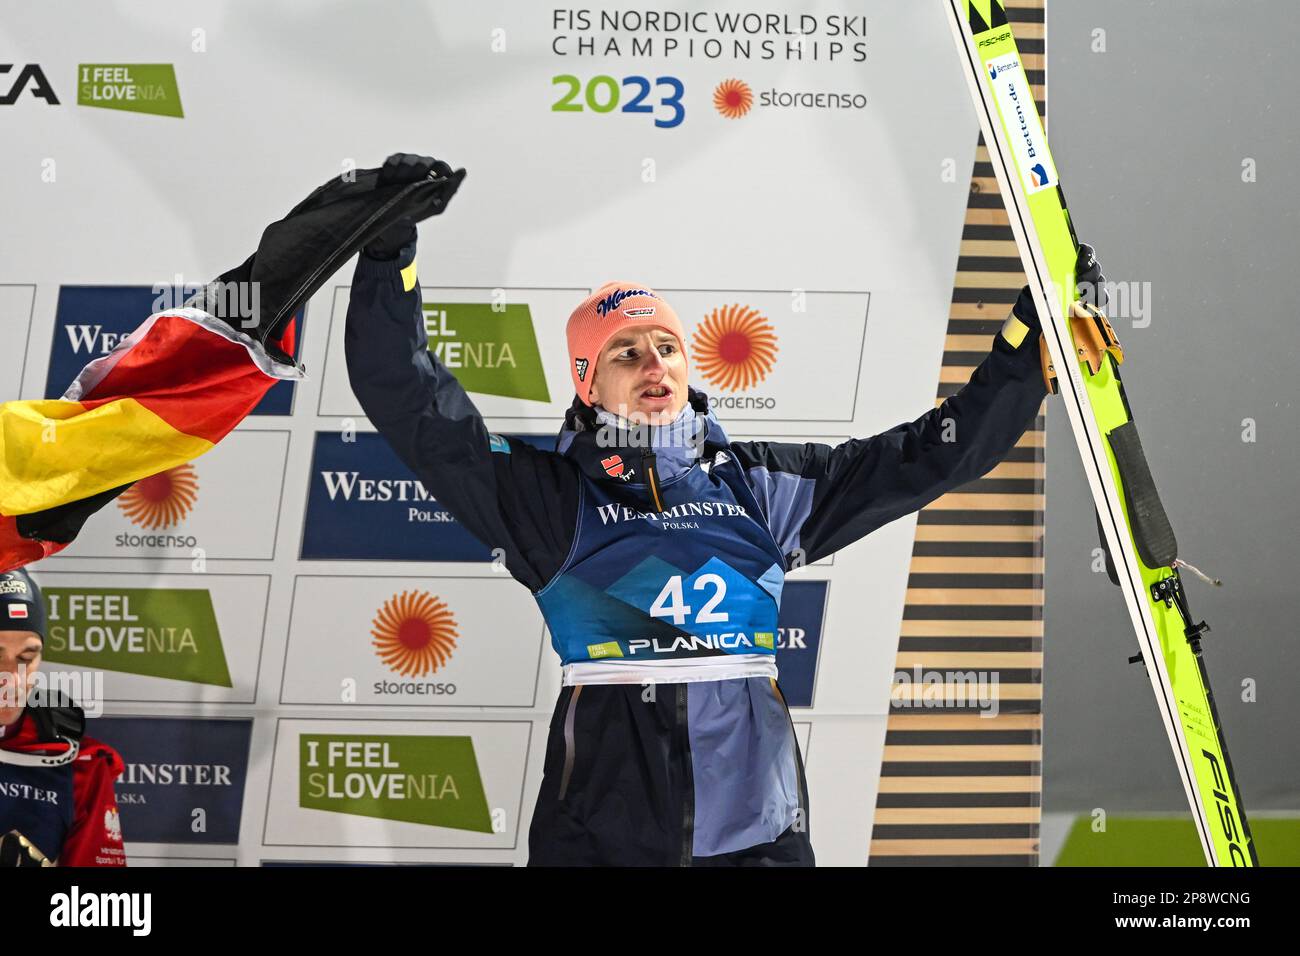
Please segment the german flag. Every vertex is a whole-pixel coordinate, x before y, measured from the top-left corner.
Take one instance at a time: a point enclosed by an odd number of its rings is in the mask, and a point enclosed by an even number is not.
[[[338,268],[366,245],[392,231],[414,235],[413,224],[443,210],[466,173],[446,168],[404,180],[389,171],[404,168],[391,157],[384,169],[363,170],[328,181],[264,231],[255,255],[210,284],[184,308],[152,314],[111,353],[89,363],[60,400],[13,401],[0,405],[0,571],[11,570],[60,551],[71,542],[89,517],[136,481],[184,464],[204,454],[239,424],[277,380],[305,377],[292,357],[297,313]],[[259,303],[253,315],[234,315],[230,301]],[[231,285],[251,283],[254,296],[225,296]]]
[[[223,321],[200,309],[186,308],[152,315],[111,352],[86,366],[61,399],[11,402],[0,405],[0,569],[7,570],[59,551],[70,541],[36,535],[56,518],[65,522],[73,506],[192,460],[207,452],[247,416],[276,381],[302,379],[302,368],[274,360],[263,346]],[[277,341],[278,351],[292,353],[292,324]],[[116,495],[109,495],[91,509],[95,510]]]

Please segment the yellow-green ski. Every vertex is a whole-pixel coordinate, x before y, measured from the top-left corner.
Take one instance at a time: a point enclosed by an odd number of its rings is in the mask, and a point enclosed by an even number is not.
[[[1075,304],[1075,268],[1078,244],[1025,70],[1001,0],[944,0],[1038,312],[1060,390],[1085,467],[1111,563],[1112,579],[1122,589],[1206,856],[1213,866],[1256,866],[1258,862],[1210,689],[1200,641],[1208,626],[1193,621],[1181,583],[1175,541],[1149,473],[1118,371],[1124,356],[1105,317]]]

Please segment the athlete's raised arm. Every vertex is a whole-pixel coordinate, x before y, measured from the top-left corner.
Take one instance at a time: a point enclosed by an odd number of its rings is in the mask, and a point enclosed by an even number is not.
[[[559,569],[571,545],[576,519],[579,480],[573,465],[560,456],[488,432],[481,415],[459,382],[429,349],[416,270],[416,235],[413,223],[401,224],[362,251],[355,271],[346,321],[345,352],[351,386],[370,421],[442,506],[490,549],[501,548],[510,573],[535,592]],[[384,168],[387,176],[453,175],[449,166],[429,157],[394,156]]]
[[[825,557],[901,516],[917,511],[942,495],[984,475],[1006,455],[1033,420],[1047,392],[1040,360],[1040,325],[1028,288],[1022,291],[1003,330],[994,337],[993,347],[961,390],[924,415],[879,434],[833,446],[815,443],[733,442],[734,447],[766,512],[776,540],[792,565],[796,556],[806,563]],[[1099,289],[1103,280],[1090,246],[1080,252],[1080,287]]]

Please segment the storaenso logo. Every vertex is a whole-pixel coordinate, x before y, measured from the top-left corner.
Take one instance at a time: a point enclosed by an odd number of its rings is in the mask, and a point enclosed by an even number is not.
[[[470,736],[441,736],[301,734],[299,738],[299,805],[305,808],[484,833],[493,833],[491,817]]]
[[[713,100],[715,109],[726,118],[735,119],[743,116],[749,112],[753,102],[753,94],[751,88],[742,80],[731,78],[720,82],[714,91]]]
[[[193,465],[185,464],[137,481],[118,498],[118,506],[124,516],[134,524],[150,530],[172,527],[185,519],[197,501],[198,486],[197,473]]]
[[[693,331],[691,349],[693,366],[719,391],[738,392],[747,391],[762,383],[774,368],[778,350],[778,340],[774,327],[758,309],[739,304],[731,304],[714,308]],[[720,395],[715,393],[709,395],[710,407],[716,410],[775,409],[778,401],[770,395]]]
[[[869,105],[866,94],[847,91],[790,91],[773,89],[759,92],[759,107],[823,109],[864,109]]]
[[[727,391],[747,390],[763,381],[774,367],[778,348],[776,330],[756,308],[738,304],[715,307],[693,331],[691,351],[694,365],[710,384]]]
[[[80,588],[47,587],[44,594],[49,630],[43,655],[52,662],[228,688],[232,683],[210,592],[204,589]]]
[[[117,507],[130,522],[149,531],[166,530],[185,521],[197,500],[198,488],[197,472],[193,465],[185,464],[136,482],[117,499]],[[116,546],[122,548],[147,547],[169,547],[191,549],[198,547],[197,537],[189,534],[140,534],[120,533],[113,539]]]
[[[48,105],[59,105],[58,99],[39,65],[26,63],[16,75],[7,93],[0,95],[0,105],[13,105],[25,89],[29,88],[33,97],[45,100]],[[11,73],[16,64],[0,64],[0,76]]]
[[[120,927],[131,928],[135,937],[146,936],[151,933],[151,893],[133,893],[83,892],[74,884],[68,893],[55,893],[51,897],[50,925],[54,927]]]
[[[450,303],[429,300],[429,294],[438,290],[427,290],[424,314],[429,347],[467,391],[544,402],[550,401],[530,311],[528,304]]]
[[[393,671],[404,677],[424,677],[437,671],[447,663],[455,647],[458,634],[455,618],[444,600],[422,591],[404,591],[386,601],[372,621],[372,644],[378,657]],[[377,681],[374,686],[375,694],[455,694],[455,684],[444,683]]]
[[[774,87],[759,92],[757,99],[759,107],[770,108],[840,109],[864,109],[869,104],[866,94],[847,91],[801,91],[779,90]],[[755,99],[752,89],[742,80],[731,78],[720,82],[714,90],[713,101],[716,110],[727,119],[736,119],[748,114]]]
[[[1242,834],[1240,830],[1227,793],[1227,785],[1217,758],[1212,752],[1203,749],[1202,754],[1209,762],[1213,773],[1215,786],[1214,793],[1222,833],[1229,843],[1229,854],[1235,866],[1250,866],[1245,853],[1239,843]]]

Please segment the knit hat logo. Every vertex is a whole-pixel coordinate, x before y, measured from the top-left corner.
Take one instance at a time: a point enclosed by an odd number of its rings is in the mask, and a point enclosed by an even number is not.
[[[608,295],[597,303],[596,310],[598,315],[605,316],[617,308],[624,299],[635,296],[657,297],[653,291],[646,289],[632,289],[626,290],[618,289]]]
[[[565,328],[575,390],[580,401],[589,404],[592,381],[596,376],[600,356],[614,336],[634,325],[651,326],[673,335],[682,346],[682,358],[685,359],[685,333],[675,309],[652,289],[635,283],[617,281],[607,283],[592,292],[572,313]]]

